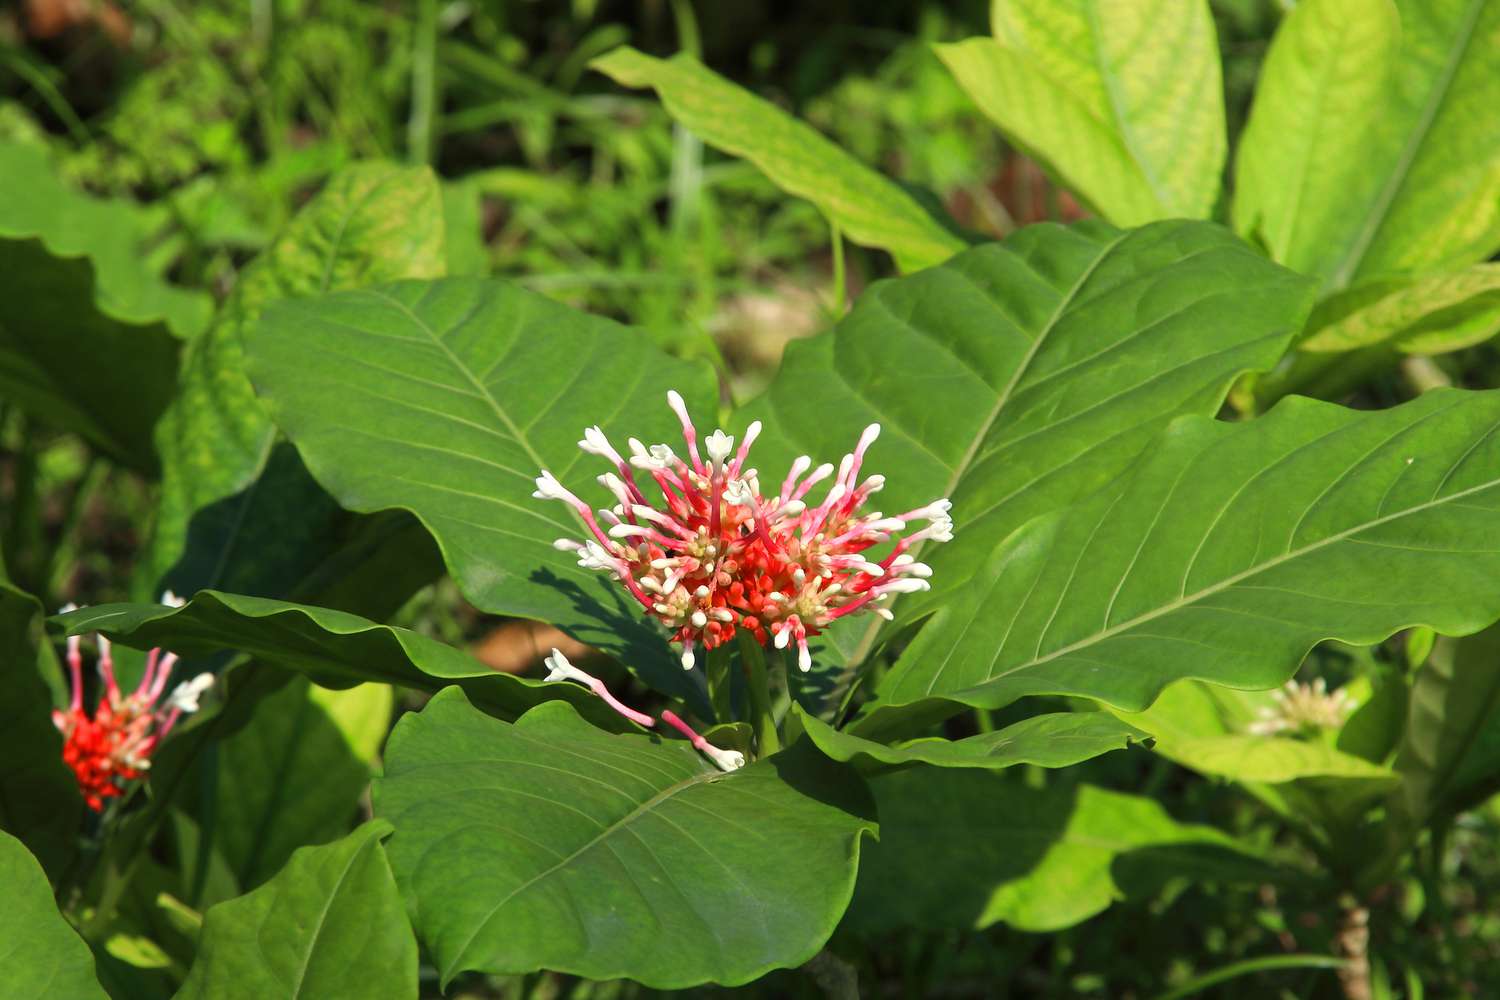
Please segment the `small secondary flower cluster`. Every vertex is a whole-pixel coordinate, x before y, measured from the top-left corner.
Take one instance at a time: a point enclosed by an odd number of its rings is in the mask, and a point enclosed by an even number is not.
[[[588,688],[619,714],[642,727],[651,728],[656,723],[652,717],[629,708],[615,698],[601,680],[575,667],[562,652],[554,647],[544,663],[548,670],[547,681],[575,681]],[[739,751],[722,749],[710,743],[670,710],[664,710],[661,719],[685,735],[693,747],[710,759],[717,767],[726,772],[736,770],[745,765],[745,758]]]
[[[91,716],[84,710],[81,636],[68,637],[67,657],[72,699],[67,711],[54,711],[51,718],[64,737],[63,760],[75,775],[87,806],[102,812],[105,800],[122,794],[129,782],[139,779],[150,766],[150,759],[183,714],[198,711],[200,697],[213,683],[213,675],[204,673],[178,685],[162,702],[177,656],[153,648],[148,655],[144,675],[134,693],[123,694],[116,681],[110,640],[101,635],[96,637],[98,649],[97,667],[105,689]],[[180,605],[169,593],[162,598],[164,604]],[[70,604],[62,612],[77,610]]]
[[[866,610],[890,618],[886,603],[897,594],[927,589],[931,569],[907,551],[924,540],[945,541],[952,539],[951,503],[945,498],[892,517],[861,509],[886,484],[883,475],[859,478],[865,454],[879,434],[879,424],[870,424],[837,468],[799,456],[776,492],[763,493],[757,470],[745,467],[749,452],[762,426],[752,422],[736,451],[734,438],[717,429],[703,442],[706,459],[699,454],[698,436],[681,396],[673,390],[667,400],[681,422],[687,457],[679,457],[667,444],[646,445],[631,437],[627,462],[597,426],[586,429],[579,448],[612,462],[616,471],[597,477],[617,503],[596,513],[546,470],[536,479],[536,498],[562,500],[576,511],[591,534],[586,540],[559,539],[556,548],[579,554],[579,565],[615,574],[648,614],[664,623],[681,646],[683,667],[693,667],[696,648],[714,649],[743,629],[761,644],[785,648],[795,641],[800,669],[810,670],[809,639],[841,617]],[[899,538],[879,562],[866,557],[867,551],[896,537],[914,521],[926,521],[925,526]],[[815,486],[833,477],[820,502],[806,499]],[[654,503],[642,486],[647,478],[661,495]]]
[[[1288,681],[1285,686],[1272,694],[1272,704],[1264,706],[1259,710],[1257,719],[1246,728],[1253,735],[1272,735],[1283,732],[1301,732],[1319,729],[1335,729],[1341,727],[1357,705],[1344,688],[1329,694],[1324,679],[1318,677],[1310,684]]]

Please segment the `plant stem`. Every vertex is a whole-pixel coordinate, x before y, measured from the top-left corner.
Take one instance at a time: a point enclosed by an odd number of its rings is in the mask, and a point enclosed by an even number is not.
[[[1200,976],[1181,986],[1158,995],[1154,1000],[1183,1000],[1198,996],[1208,987],[1240,976],[1278,969],[1315,969],[1326,968],[1341,969],[1344,964],[1342,960],[1333,956],[1294,954],[1270,956],[1233,963]]]
[[[730,650],[722,645],[706,652],[706,676],[710,700],[717,723],[726,723],[733,721],[732,693],[732,675],[730,669]]]
[[[744,671],[752,718],[751,723],[756,736],[758,756],[764,757],[775,753],[781,748],[772,709],[769,693],[768,670],[763,649],[750,633],[740,629],[738,634],[742,667]]]
[[[830,308],[835,319],[842,317],[846,307],[846,270],[843,238],[839,225],[830,219],[832,258],[832,292]]]
[[[1343,915],[1336,937],[1337,946],[1346,963],[1339,969],[1337,974],[1346,1000],[1372,1000],[1371,968],[1368,953],[1369,937],[1369,910],[1350,897],[1342,901]]]

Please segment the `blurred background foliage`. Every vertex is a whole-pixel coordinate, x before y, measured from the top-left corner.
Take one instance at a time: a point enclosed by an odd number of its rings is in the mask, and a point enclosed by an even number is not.
[[[991,239],[1032,221],[1079,218],[1080,206],[1007,145],[934,55],[930,45],[988,32],[984,0],[783,2],[408,0],[21,0],[0,11],[0,141],[42,147],[56,174],[78,190],[124,199],[148,249],[145,266],[173,283],[226,297],[238,272],[339,166],[369,157],[432,165],[443,178],[450,272],[498,274],[575,306],[634,323],[671,352],[714,361],[730,398],[746,399],[769,377],[787,340],[817,332],[864,284],[894,272],[885,254],[848,245],[838,262],[828,224],[811,203],[786,196],[750,163],[713,152],[671,120],[652,93],[625,90],[587,67],[591,59],[623,43],[660,56],[683,51],[812,124],[862,161],[938,199],[965,228]],[[1152,997],[1214,969],[1271,953],[1335,953],[1340,901],[1325,894],[1205,888],[1186,874],[1164,886],[1143,886],[1097,917],[1053,934],[1024,933],[1002,926],[836,939],[839,952],[857,956],[869,996]],[[97,459],[83,443],[0,404],[0,528],[12,578],[50,602],[122,599],[154,497],[148,477]],[[1500,806],[1467,813],[1419,870],[1391,890],[1374,954],[1400,960],[1374,970],[1386,997],[1482,995],[1500,981]],[[1211,824],[1263,847],[1295,852],[1282,822],[1233,784],[1204,780],[1162,758],[1132,750],[1059,771],[1015,768],[1008,778],[1035,787],[1092,784],[1154,796],[1176,820]],[[1275,0],[1215,0],[1231,138],[1240,133],[1260,63],[1283,9]],[[550,638],[528,634],[521,657],[444,582],[423,590],[400,619],[514,670]],[[1336,995],[1332,974],[1315,968],[1254,974],[1250,972],[1191,995],[1285,998]],[[542,975],[513,980],[462,979],[457,996],[640,996],[640,988]],[[1328,651],[1311,672],[1337,678],[1408,669],[1397,642],[1371,651]],[[1482,346],[1453,358],[1465,383],[1494,384],[1492,348]],[[807,979],[786,973],[749,988],[772,997],[808,991]],[[1003,724],[980,714],[955,726]],[[34,498],[41,510],[18,510],[17,497]]]

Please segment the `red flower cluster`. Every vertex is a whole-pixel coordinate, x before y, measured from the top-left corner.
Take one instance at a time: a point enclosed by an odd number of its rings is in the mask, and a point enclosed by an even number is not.
[[[597,479],[618,501],[596,514],[546,470],[536,481],[538,498],[563,500],[577,512],[593,536],[583,541],[560,539],[556,547],[580,554],[579,565],[614,573],[649,614],[663,622],[681,645],[684,668],[693,667],[695,646],[713,649],[744,629],[761,643],[783,648],[796,641],[801,670],[811,669],[807,640],[842,616],[864,610],[890,617],[884,603],[898,593],[926,589],[930,569],[907,552],[920,541],[952,539],[951,504],[944,499],[893,517],[861,509],[885,484],[883,475],[858,480],[864,454],[879,434],[879,424],[870,425],[838,467],[798,457],[777,492],[763,495],[757,471],[744,466],[761,426],[751,423],[736,453],[733,438],[718,429],[704,441],[707,461],[700,456],[696,432],[680,395],[669,391],[668,402],[681,421],[688,457],[685,461],[664,444],[647,447],[632,437],[628,462],[613,448],[598,426],[586,429],[580,448],[611,461],[616,470]],[[912,520],[927,520],[926,527],[901,537],[878,563],[863,554],[905,529]],[[805,499],[814,486],[833,475],[833,482],[817,505]],[[649,476],[661,498],[652,502],[635,472]]]
[[[199,698],[212,682],[212,676],[205,673],[178,685],[158,707],[177,657],[154,648],[148,656],[146,670],[138,689],[124,696],[116,683],[109,640],[98,636],[98,668],[105,690],[91,717],[83,708],[82,656],[79,636],[69,637],[67,656],[72,696],[67,711],[53,711],[53,721],[64,737],[63,758],[76,777],[85,801],[94,811],[103,811],[105,799],[121,795],[129,783],[142,777],[150,765],[150,758],[183,714],[197,711]]]

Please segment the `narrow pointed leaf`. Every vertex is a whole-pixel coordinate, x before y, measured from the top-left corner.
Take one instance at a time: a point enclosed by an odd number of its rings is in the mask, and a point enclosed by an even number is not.
[[[1488,258],[1500,243],[1500,134],[1490,124],[1490,109],[1500,103],[1500,2],[1492,0],[1395,1],[1309,0],[1290,13],[1274,41],[1240,149],[1235,217],[1240,231],[1262,235],[1275,258],[1323,279],[1325,290],[1339,291],[1364,278],[1434,269],[1456,269]]]
[[[812,201],[853,242],[890,251],[904,271],[938,264],[966,245],[948,229],[903,188],[862,163],[809,126],[774,105],[733,84],[685,54],[661,61],[626,45],[589,64],[627,87],[654,87],[671,116],[706,143],[729,154],[750,160],[784,191]]]
[[[904,617],[935,606],[980,571],[995,545],[1026,521],[1115,480],[1150,439],[1179,414],[1215,414],[1238,374],[1273,365],[1305,318],[1310,290],[1305,280],[1269,262],[1221,228],[1207,223],[1165,222],[1126,233],[1098,224],[1029,226],[1003,242],[976,248],[935,269],[871,287],[833,332],[791,345],[774,383],[740,418],[760,417],[768,427],[756,456],[761,470],[779,470],[800,451],[833,463],[853,445],[865,424],[878,420],[884,429],[865,466],[888,476],[880,507],[893,515],[943,496],[952,496],[956,540],[921,553],[934,568],[932,593],[903,597],[895,606]]]
[[[1296,397],[1284,401],[1264,417],[1240,425],[1190,418],[1175,422],[1120,485],[1011,536],[962,597],[937,612],[879,688],[890,707],[935,698],[994,707],[1042,691],[1083,695],[1127,709],[1143,709],[1169,682],[1189,676],[1235,687],[1270,688],[1286,680],[1315,642],[1328,637],[1368,645],[1406,626],[1425,624],[1450,635],[1473,632],[1500,617],[1500,551],[1475,544],[1500,528],[1500,393],[1438,390],[1391,410],[1366,413]]]
[[[275,997],[291,1000],[408,1000],[418,993],[418,949],[380,841],[391,828],[376,820],[333,844],[298,849],[282,872],[264,886],[244,896],[212,906],[205,915],[198,956],[175,1000],[230,1000]]]
[[[162,499],[145,565],[143,595],[154,596],[160,582],[181,592],[215,587],[284,597],[277,583],[321,554],[340,513],[292,455],[272,460],[276,429],[246,376],[242,335],[270,302],[401,279],[439,276],[444,268],[444,229],[439,185],[429,169],[370,163],[344,169],[298,213],[284,233],[240,274],[233,295],[210,330],[187,348],[177,394],[155,434],[163,465]]]
[[[275,305],[247,336],[253,379],[315,476],[345,507],[364,512],[399,506],[413,512],[436,537],[450,569],[468,598],[482,610],[549,621],[622,658],[663,690],[693,697],[702,678],[686,675],[627,591],[553,548],[555,539],[583,537],[584,528],[562,503],[533,499],[534,479],[544,467],[581,493],[595,496],[592,480],[610,466],[576,447],[583,429],[598,422],[622,448],[628,435],[651,441],[669,440],[678,430],[664,394],[675,386],[695,413],[711,414],[716,391],[707,369],[665,357],[632,331],[496,280],[452,279],[429,283],[416,282]]]
[[[1126,227],[1172,217],[1208,218],[1217,200],[1227,145],[1217,37],[1207,2],[1147,0],[1105,3],[1095,0],[999,0],[992,4],[993,37],[937,46],[938,53],[977,105],[1015,143],[1042,162],[1059,179],[1109,221]]]
[[[515,717],[543,701],[558,699],[574,703],[586,716],[605,726],[619,726],[618,717],[579,685],[547,683],[494,671],[458,650],[410,630],[379,624],[352,614],[266,599],[203,591],[179,609],[143,604],[107,604],[81,609],[58,619],[70,634],[97,631],[125,644],[145,648],[159,646],[187,656],[230,650],[250,654],[259,660],[301,673],[326,686],[349,687],[369,680],[430,691],[454,684],[462,686],[480,706],[506,717]]]
[[[6,994],[15,997],[67,997],[73,1000],[106,1000],[107,995],[97,981],[89,948],[57,910],[51,887],[40,866],[20,841],[0,831],[0,885],[5,887],[5,906],[0,908],[0,964]]]
[[[861,834],[874,828],[872,807],[858,775],[816,753],[809,741],[725,775],[680,740],[606,735],[585,724],[567,705],[542,706],[510,725],[476,713],[459,691],[446,691],[396,725],[387,750],[385,776],[375,783],[375,811],[395,826],[390,857],[421,937],[446,982],[463,969],[506,974],[550,969],[600,980],[627,977],[656,988],[680,988],[710,982],[738,986],[776,968],[797,966],[817,953],[839,919],[852,891]]]
[[[891,765],[922,763],[940,767],[968,767],[1001,769],[1025,763],[1050,768],[1066,767],[1148,738],[1148,733],[1105,712],[1048,713],[1023,720],[992,732],[957,740],[929,737],[888,745],[835,729],[798,708],[798,715],[807,735],[832,759]]]

